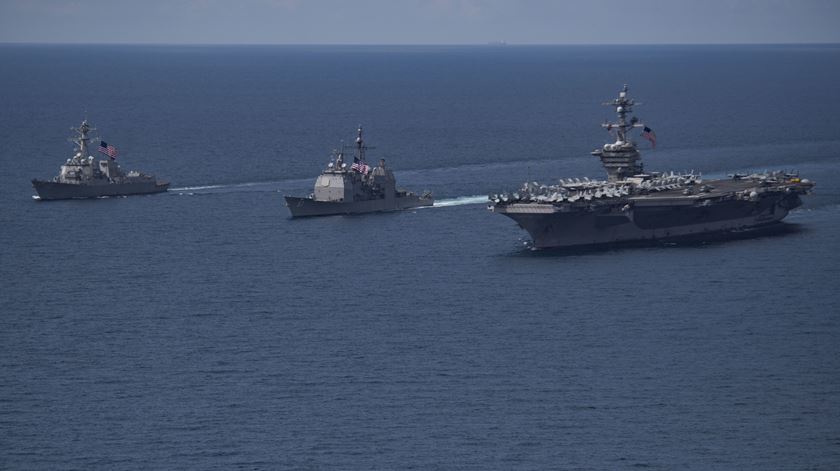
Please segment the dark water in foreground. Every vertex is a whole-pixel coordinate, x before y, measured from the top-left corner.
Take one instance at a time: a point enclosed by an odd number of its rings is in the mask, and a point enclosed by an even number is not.
[[[0,469],[833,469],[840,467],[840,268],[840,117],[840,47],[347,47],[106,47],[0,46],[0,140],[3,144],[0,186]],[[700,170],[707,175],[766,169],[796,169],[819,185],[804,207],[788,216],[789,231],[748,240],[567,254],[528,251],[526,234],[508,219],[487,212],[477,196],[518,187],[523,180],[603,175],[589,151],[607,139],[597,125],[611,115],[597,104],[611,98],[625,82],[642,105],[636,110],[659,135],[658,149],[644,153],[648,169]],[[386,157],[405,188],[432,190],[443,203],[436,208],[366,216],[289,220],[281,194],[306,194],[332,148],[351,139],[358,123],[365,124],[373,157]],[[54,175],[71,150],[64,139],[86,113],[104,139],[120,148],[122,165],[171,178],[175,191],[155,196],[44,203],[33,202],[29,179]]]

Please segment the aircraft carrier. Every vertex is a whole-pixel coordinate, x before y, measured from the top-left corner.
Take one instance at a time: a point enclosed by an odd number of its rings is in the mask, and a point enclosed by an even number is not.
[[[117,149],[101,141],[99,149],[109,157],[96,162],[93,156],[89,155],[90,132],[95,131],[85,119],[78,128],[72,128],[78,134],[70,140],[77,145],[76,152],[61,166],[59,175],[50,180],[33,179],[32,184],[36,193],[35,200],[56,200],[82,198],[90,198],[158,193],[167,191],[170,182],[157,180],[153,175],[148,175],[135,171],[123,172],[116,161]]]
[[[815,184],[793,173],[779,171],[732,175],[727,179],[704,180],[701,174],[644,172],[637,144],[630,139],[629,132],[637,128],[655,146],[655,133],[635,117],[628,119],[635,104],[625,85],[617,98],[604,104],[616,108],[617,122],[605,122],[602,126],[615,137],[615,141],[591,152],[602,161],[607,174],[607,180],[591,180],[587,178],[562,179],[553,185],[527,181],[517,192],[490,195],[491,204],[488,209],[511,218],[530,234],[535,248],[564,248],[582,246],[602,246],[630,242],[663,241],[741,233],[767,228],[778,223],[793,209],[802,204],[800,196],[810,193]]]
[[[316,179],[313,194],[308,197],[285,196],[285,202],[293,218],[313,216],[320,216],[346,214],[357,214],[399,210],[433,205],[434,200],[429,192],[419,195],[397,188],[393,172],[385,166],[385,161],[381,159],[377,167],[371,168],[365,161],[367,148],[362,137],[362,129],[360,125],[355,143],[355,152],[352,165],[345,161],[344,149],[337,151],[333,159]]]

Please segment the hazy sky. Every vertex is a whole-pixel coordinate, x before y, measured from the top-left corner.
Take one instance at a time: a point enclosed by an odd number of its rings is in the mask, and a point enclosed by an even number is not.
[[[0,42],[101,43],[230,43],[311,44],[481,44],[498,41],[516,44],[717,43],[765,43],[840,42],[840,0],[415,0],[0,0]]]

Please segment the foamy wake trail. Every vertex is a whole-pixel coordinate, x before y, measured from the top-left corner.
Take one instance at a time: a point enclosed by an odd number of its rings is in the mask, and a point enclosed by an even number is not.
[[[192,194],[219,193],[249,191],[278,191],[278,187],[285,183],[281,181],[270,181],[268,182],[254,182],[230,184],[219,184],[170,188],[169,191],[179,194]]]
[[[222,188],[225,187],[222,185],[208,185],[204,186],[181,187],[177,188],[170,188],[169,191],[187,191],[202,190]]]
[[[485,195],[477,195],[475,196],[465,196],[453,198],[439,200],[434,203],[433,207],[443,207],[465,205],[487,203],[489,198]]]

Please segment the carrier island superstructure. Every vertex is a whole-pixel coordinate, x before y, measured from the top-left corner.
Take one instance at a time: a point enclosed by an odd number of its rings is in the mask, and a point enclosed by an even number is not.
[[[638,147],[628,134],[635,129],[643,129],[645,136],[655,141],[652,131],[635,117],[628,118],[635,104],[625,85],[617,98],[604,104],[616,108],[617,122],[605,122],[602,126],[615,135],[616,140],[591,152],[600,159],[607,174],[607,180],[563,179],[553,185],[527,181],[517,192],[490,195],[490,210],[511,218],[530,234],[535,248],[562,248],[580,246],[595,246],[637,241],[661,241],[760,229],[780,222],[790,210],[802,204],[800,196],[810,192],[815,185],[797,174],[778,171],[742,175],[736,174],[727,179],[703,180],[700,174],[644,172]]]

